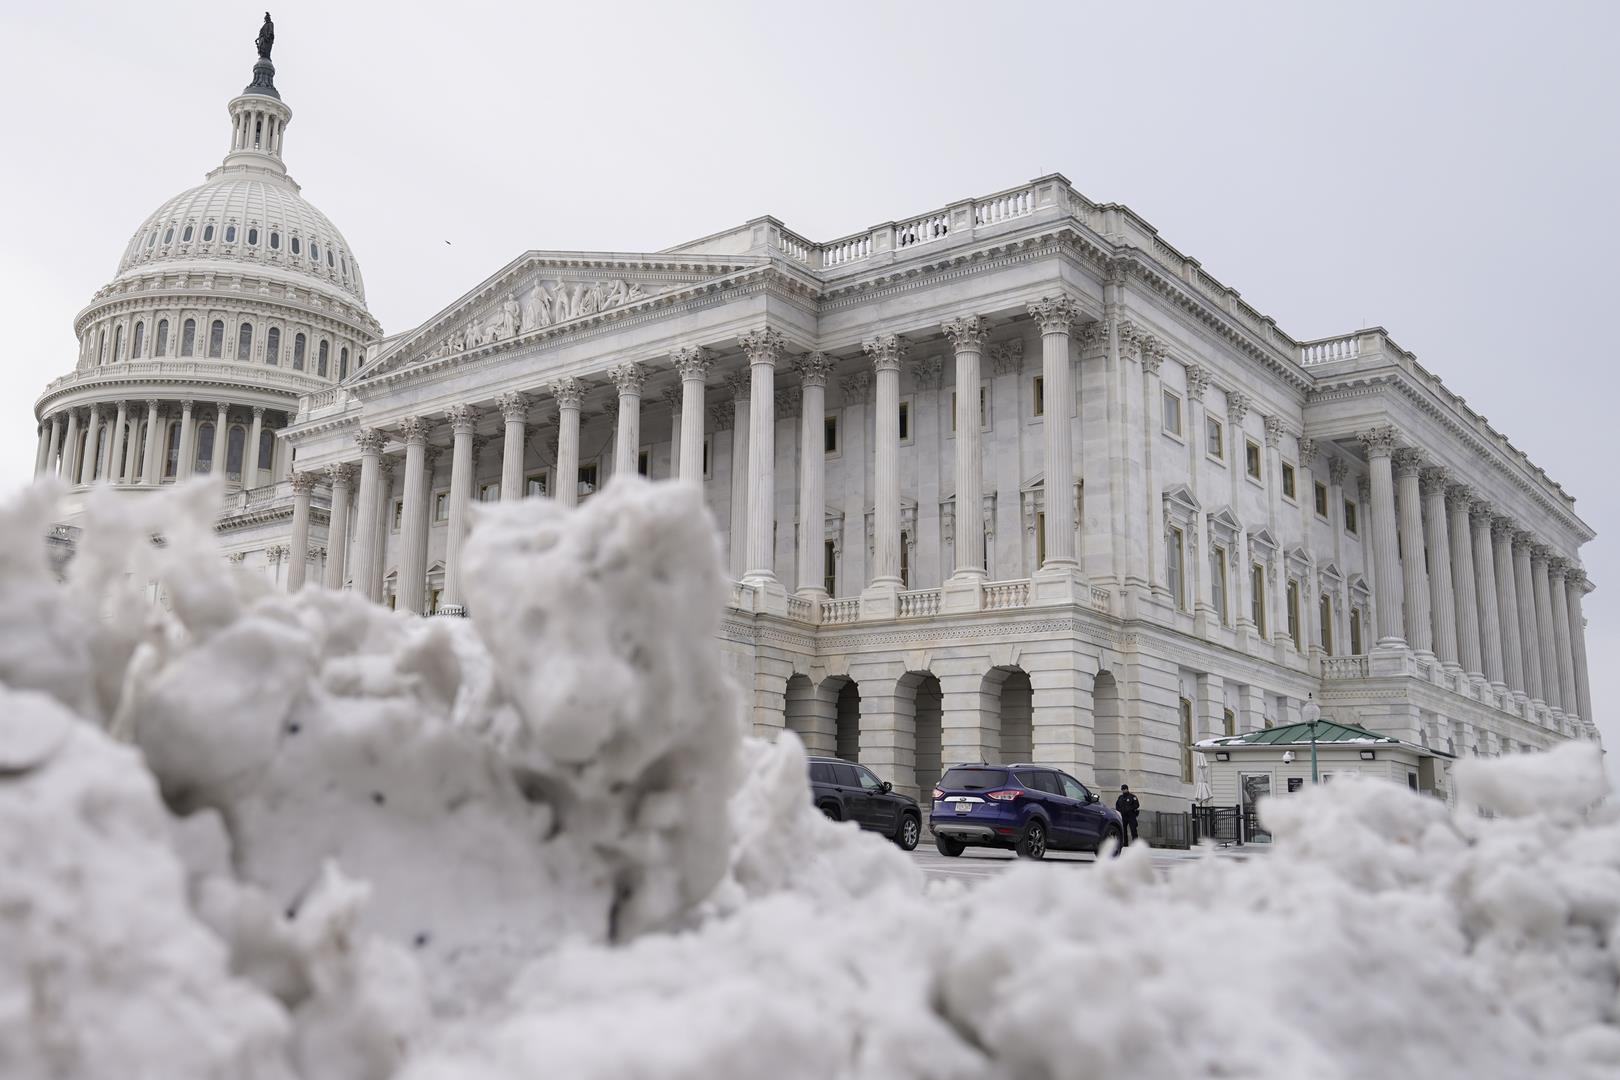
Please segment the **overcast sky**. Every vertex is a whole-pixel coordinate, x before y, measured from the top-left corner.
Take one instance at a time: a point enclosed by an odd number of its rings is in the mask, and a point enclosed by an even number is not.
[[[1127,202],[1177,246],[1300,339],[1380,324],[1570,491],[1598,537],[1582,554],[1599,589],[1586,600],[1595,707],[1611,746],[1620,745],[1620,673],[1610,666],[1620,642],[1620,512],[1616,492],[1616,271],[1620,109],[1613,57],[1620,6],[1612,3],[1101,3],[524,3],[275,3],[277,87],[294,111],[285,157],[304,194],[339,226],[363,264],[370,308],[390,334],[416,324],[528,248],[652,251],[770,212],[811,239],[828,239],[1059,171],[1095,200]],[[226,102],[249,81],[262,8],[223,2],[5,5],[0,22],[7,57],[0,69],[0,197],[8,211],[0,257],[0,310],[9,339],[0,379],[0,488],[26,482],[35,458],[34,398],[75,360],[72,317],[110,277],[135,227],[166,198],[201,181],[227,149]]]

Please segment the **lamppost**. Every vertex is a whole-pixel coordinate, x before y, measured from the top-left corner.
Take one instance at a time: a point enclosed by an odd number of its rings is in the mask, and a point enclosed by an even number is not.
[[[1315,786],[1319,781],[1317,751],[1317,727],[1321,712],[1320,708],[1314,701],[1313,693],[1302,708],[1301,717],[1310,728],[1311,768],[1312,782]]]

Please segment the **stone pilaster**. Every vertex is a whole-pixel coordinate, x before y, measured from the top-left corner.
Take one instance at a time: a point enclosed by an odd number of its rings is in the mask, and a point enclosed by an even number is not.
[[[1491,532],[1492,507],[1484,500],[1476,499],[1470,510],[1473,541],[1473,550],[1483,671],[1490,684],[1498,690],[1506,690],[1502,653],[1500,619],[1495,583],[1495,571]]]
[[[1537,616],[1531,555],[1533,536],[1527,531],[1515,531],[1512,540],[1516,596],[1520,626],[1520,635],[1525,677],[1525,691],[1530,700],[1545,703],[1546,699],[1541,666],[1541,653],[1539,641],[1539,621]]]
[[[1452,575],[1459,643],[1459,659],[1469,677],[1484,678],[1484,669],[1480,635],[1480,622],[1477,592],[1477,576],[1475,571],[1471,535],[1470,511],[1474,500],[1472,492],[1464,485],[1456,484],[1448,488],[1449,534],[1451,543]]]
[[[406,449],[404,476],[399,567],[395,609],[420,615],[423,611],[426,571],[425,560],[419,560],[417,553],[422,547],[419,538],[426,536],[428,507],[425,492],[425,454],[428,423],[423,417],[409,416],[400,422],[400,437]]]
[[[452,432],[452,460],[445,570],[445,584],[440,611],[446,614],[460,614],[463,606],[462,561],[470,515],[470,508],[473,492],[473,444],[479,417],[476,410],[466,405],[454,405],[447,410]]]
[[[640,414],[642,390],[647,372],[641,364],[632,362],[615,366],[609,373],[617,391],[617,420],[613,470],[614,475],[637,476],[640,441]]]
[[[1403,555],[1402,562],[1405,637],[1409,645],[1418,654],[1433,654],[1431,600],[1425,565],[1420,476],[1424,463],[1423,456],[1417,450],[1406,448],[1396,452],[1393,460],[1397,479],[1399,508],[1399,532]]]
[[[824,532],[826,512],[825,503],[825,388],[833,365],[824,353],[813,352],[801,358],[797,364],[802,390],[799,516],[798,594],[815,599],[826,596]]]
[[[701,488],[703,481],[704,408],[705,382],[712,363],[706,349],[696,346],[688,346],[677,350],[671,358],[681,380],[680,429],[678,445],[675,449],[678,463],[677,473],[681,481]]]
[[[525,395],[514,391],[498,395],[495,401],[504,419],[504,440],[500,489],[500,501],[519,501],[527,493],[524,478],[524,454],[526,439],[526,420],[529,403]],[[553,480],[552,488],[554,492],[560,492],[561,463],[559,459],[559,476]],[[575,416],[577,434],[577,403],[576,399]]]
[[[350,516],[352,488],[355,471],[353,464],[341,463],[326,466],[325,474],[331,489],[331,504],[329,518],[324,587],[333,591],[342,590],[347,570],[348,546],[348,520]]]
[[[984,579],[984,531],[977,526],[975,510],[983,496],[983,452],[979,413],[982,350],[989,330],[987,320],[971,313],[946,322],[942,329],[953,345],[955,356],[956,407],[955,412],[955,496],[958,520],[955,525],[954,566],[944,594],[946,610],[978,610],[982,604],[982,587]],[[1047,424],[1057,424],[1059,412],[1048,409]]]
[[[1367,453],[1370,483],[1369,515],[1375,566],[1377,645],[1382,648],[1401,648],[1407,645],[1403,634],[1402,605],[1403,584],[1400,578],[1392,456],[1397,433],[1390,427],[1379,427],[1361,435]]]
[[[1446,494],[1450,476],[1446,469],[1437,467],[1423,470],[1421,480],[1424,503],[1424,532],[1430,562],[1428,576],[1433,649],[1437,658],[1447,669],[1460,670],[1456,608],[1453,587]]]
[[[317,481],[316,473],[298,472],[292,476],[293,509],[288,558],[287,592],[296,592],[304,586],[307,577],[310,523],[310,506],[311,496]]]
[[[864,342],[864,351],[872,358],[876,381],[875,403],[873,575],[862,597],[862,613],[874,617],[891,617],[897,613],[897,595],[902,586],[899,561],[901,523],[898,461],[899,443],[898,417],[899,399],[899,372],[906,345],[903,338],[890,333]]]

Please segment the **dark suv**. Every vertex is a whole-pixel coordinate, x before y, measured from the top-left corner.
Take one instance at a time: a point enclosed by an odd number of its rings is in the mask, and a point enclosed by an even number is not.
[[[1074,778],[1052,767],[1032,764],[995,765],[977,764],[950,767],[934,789],[930,825],[938,850],[945,856],[958,857],[968,845],[1011,849],[1024,858],[1041,859],[1048,850],[1073,850],[1118,855],[1124,833],[1121,816]]]
[[[813,798],[818,808],[831,819],[837,821],[853,821],[863,828],[879,832],[896,842],[904,851],[916,849],[921,833],[921,815],[918,803],[909,797],[893,791],[891,782],[879,780],[868,768],[835,758],[815,757],[809,759],[809,771]]]

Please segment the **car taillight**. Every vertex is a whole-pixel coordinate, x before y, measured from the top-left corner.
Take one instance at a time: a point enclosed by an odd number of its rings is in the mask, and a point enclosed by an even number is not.
[[[1005,789],[998,791],[986,793],[987,798],[999,801],[1014,801],[1026,793],[1020,789]]]
[[[941,800],[944,796],[944,792],[941,788],[935,787],[932,791],[932,798],[935,800]]]

